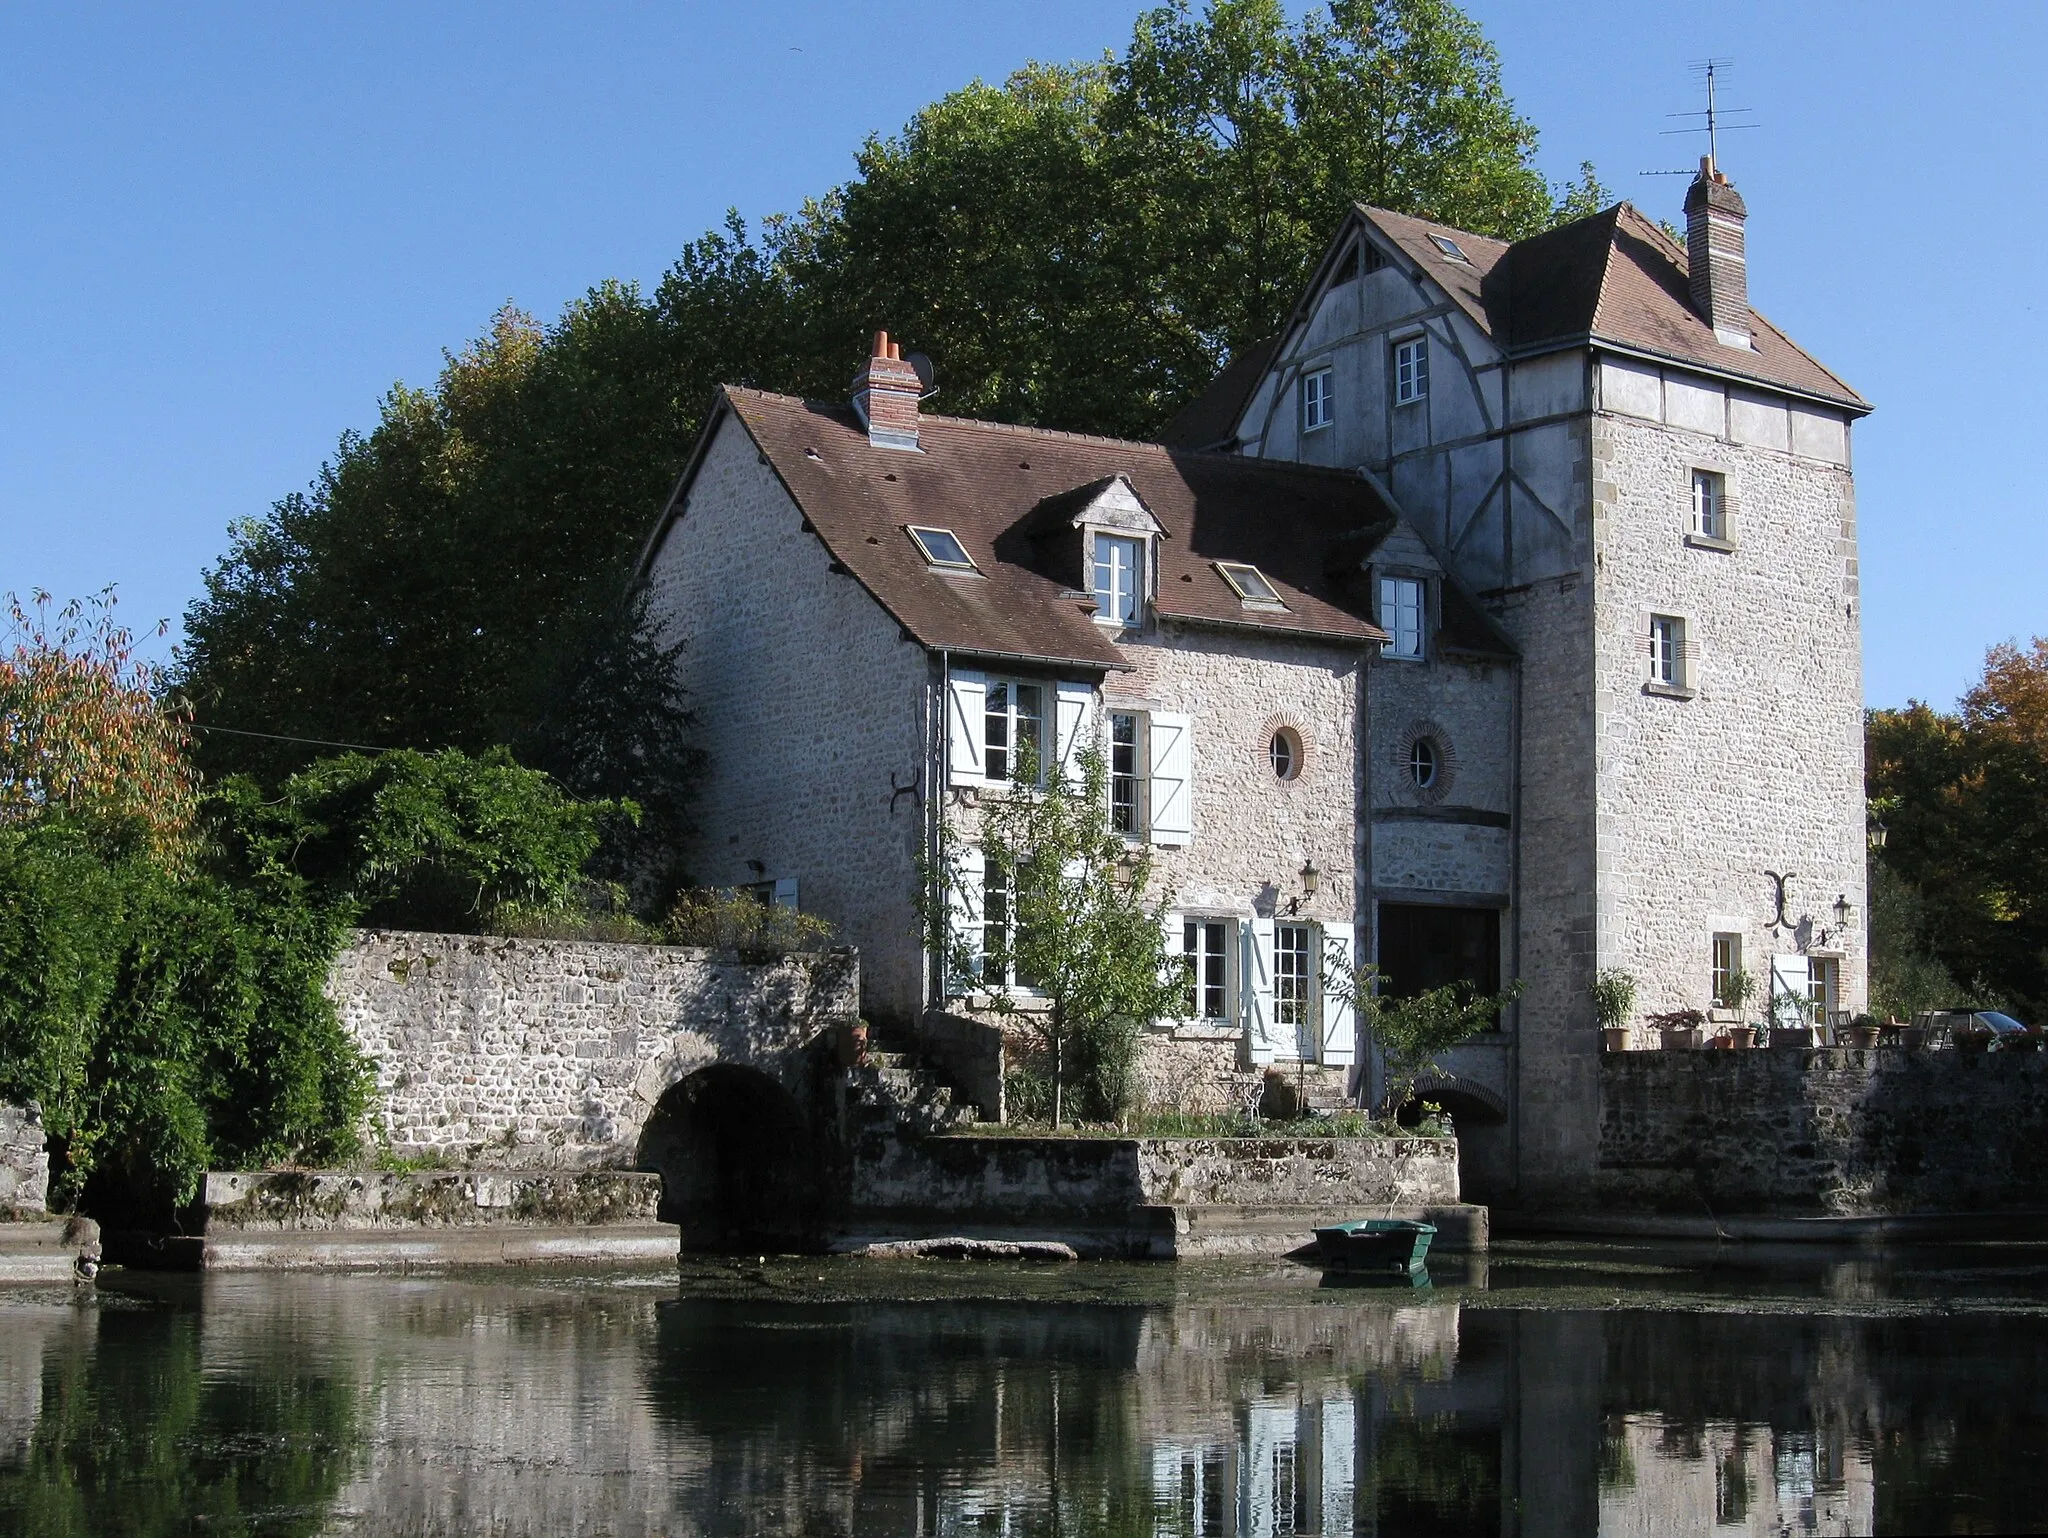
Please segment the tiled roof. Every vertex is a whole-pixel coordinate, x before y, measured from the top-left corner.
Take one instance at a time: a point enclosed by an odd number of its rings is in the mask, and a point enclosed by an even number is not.
[[[832,556],[921,643],[930,649],[1111,669],[1126,665],[1110,635],[1093,621],[1093,600],[1075,590],[1082,573],[1064,570],[1045,533],[1047,503],[1121,474],[1162,525],[1157,611],[1163,617],[1361,646],[1385,639],[1370,619],[1358,563],[1394,526],[1396,519],[1368,480],[1354,473],[1224,455],[1183,453],[1156,445],[928,415],[919,420],[919,453],[873,447],[853,410],[728,385],[722,393]],[[910,524],[950,529],[983,575],[947,575],[930,568],[904,529]],[[1212,564],[1219,560],[1251,562],[1267,574],[1287,606],[1284,612],[1248,610]]]
[[[1761,315],[1751,310],[1755,351],[1727,346],[1692,306],[1686,251],[1649,218],[1627,202],[1511,245],[1383,209],[1360,205],[1356,212],[1408,256],[1506,352],[1527,352],[1586,340],[1601,341],[1842,405],[1859,413],[1871,409],[1864,399]],[[1435,245],[1433,233],[1453,239],[1471,260],[1462,263]]]
[[[1181,408],[1160,433],[1161,441],[1169,446],[1199,451],[1230,443],[1238,420],[1249,397],[1267,371],[1282,338],[1275,336],[1251,345],[1236,355],[1202,392]]]

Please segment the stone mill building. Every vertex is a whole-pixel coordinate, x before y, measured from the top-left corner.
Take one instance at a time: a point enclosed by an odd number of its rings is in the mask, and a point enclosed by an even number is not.
[[[1432,1093],[1457,1110],[1467,1188],[1480,1200],[1550,1203],[1584,1192],[1595,1167],[1600,1040],[1587,988],[1603,966],[1635,974],[1644,1012],[1714,1008],[1739,970],[1773,998],[1815,1013],[1861,1010],[1865,977],[1860,642],[1850,427],[1870,406],[1749,305],[1740,194],[1709,161],[1687,192],[1685,245],[1627,203],[1513,244],[1361,205],[1336,233],[1284,332],[1238,358],[1151,444],[948,418],[920,408],[925,381],[884,335],[840,404],[727,388],[645,551],[641,575],[683,662],[708,757],[695,875],[823,914],[861,951],[865,1011],[902,1029],[974,1006],[974,985],[927,952],[913,901],[942,818],[971,830],[976,800],[1011,788],[1027,738],[1056,775],[1091,741],[1109,758],[1113,815],[1177,898],[1168,931],[1192,978],[1183,1018],[1156,1022],[1144,1045],[1155,1094],[1199,1094],[1231,1069],[1302,1062],[1328,1082],[1373,1089],[1372,1044],[1317,981],[1327,947],[1379,963],[1394,990],[1523,980],[1525,991],[1493,1030],[1453,1054]],[[999,889],[956,905],[969,943],[1007,911]]]

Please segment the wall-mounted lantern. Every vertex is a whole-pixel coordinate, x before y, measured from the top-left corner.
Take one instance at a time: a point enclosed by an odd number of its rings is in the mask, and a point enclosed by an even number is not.
[[[1311,857],[1303,866],[1300,873],[1304,895],[1311,899],[1318,893],[1320,873]]]

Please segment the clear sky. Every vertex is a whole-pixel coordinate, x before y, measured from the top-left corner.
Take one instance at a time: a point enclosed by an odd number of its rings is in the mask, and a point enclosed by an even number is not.
[[[734,206],[754,218],[845,180],[857,144],[976,75],[997,79],[1026,60],[1092,57],[1128,38],[1134,3],[899,0],[884,7],[769,0],[748,5],[609,3],[71,6],[49,0],[0,10],[0,588],[81,594],[115,582],[131,624],[177,617],[226,543],[227,524],[308,483],[343,428],[368,428],[393,381],[421,383],[508,298],[543,317],[608,275],[654,283],[687,241]],[[2048,214],[2038,162],[2048,101],[2038,84],[2048,6],[1731,0],[1710,7],[1623,0],[1470,0],[1501,52],[1510,94],[1543,131],[1541,162],[1555,180],[1590,158],[1615,192],[1675,221],[1685,180],[1637,173],[1693,164],[1699,145],[1661,134],[1698,101],[1688,62],[1712,54],[1736,60],[1724,102],[1754,107],[1759,129],[1729,136],[1721,160],[1747,198],[1752,299],[1880,408],[1856,433],[1868,701],[1954,700],[1994,641],[2048,632],[2038,451],[2048,410],[2039,279]]]

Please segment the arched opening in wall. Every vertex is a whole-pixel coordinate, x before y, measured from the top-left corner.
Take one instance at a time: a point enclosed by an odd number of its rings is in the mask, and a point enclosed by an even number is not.
[[[1491,1093],[1428,1078],[1418,1082],[1414,1095],[1396,1116],[1401,1125],[1414,1128],[1423,1117],[1423,1101],[1441,1106],[1450,1116],[1458,1147],[1461,1199],[1468,1203],[1490,1206],[1507,1202],[1513,1195],[1513,1173],[1508,1118],[1503,1107]]]
[[[810,1126],[798,1102],[775,1080],[753,1069],[721,1064],[698,1071],[670,1087],[659,1100],[642,1131],[637,1164],[663,1177],[661,1219],[681,1226],[683,1249],[704,1251],[801,1250],[815,1246],[820,1179]]]

